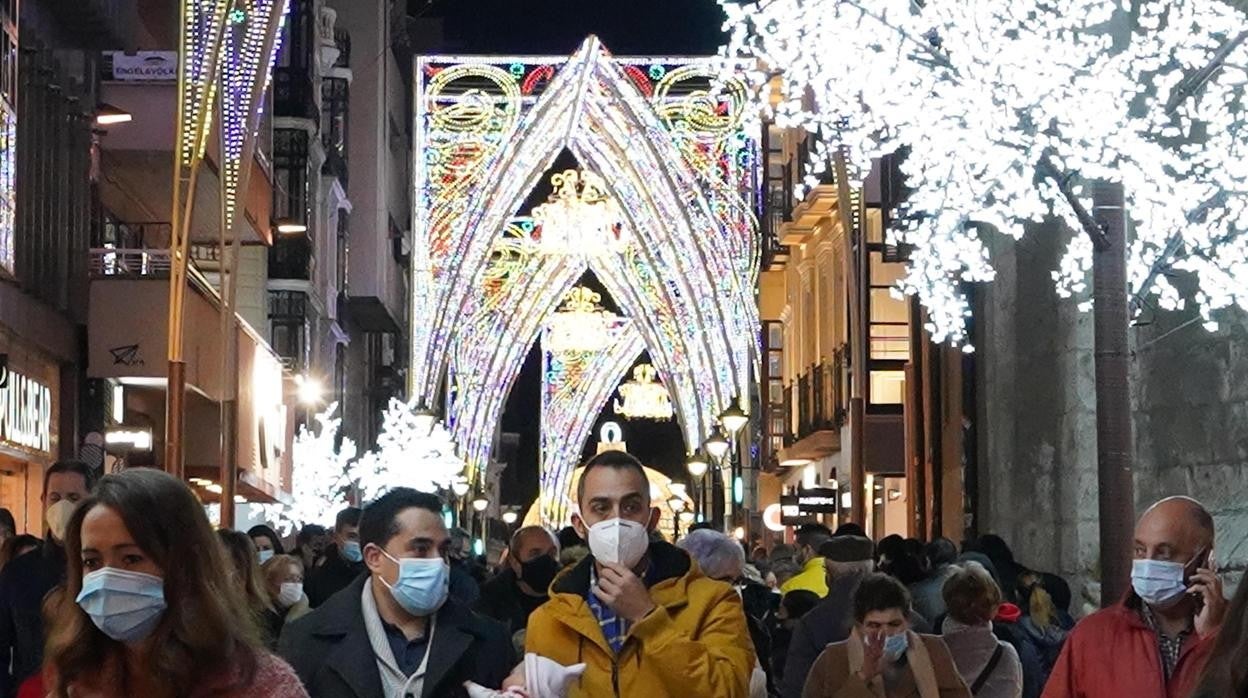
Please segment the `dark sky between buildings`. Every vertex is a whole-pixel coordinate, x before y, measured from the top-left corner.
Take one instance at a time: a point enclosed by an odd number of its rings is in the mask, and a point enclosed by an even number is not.
[[[715,0],[448,0],[409,0],[409,12],[443,19],[444,44],[440,51],[471,54],[571,54],[589,34],[596,34],[615,55],[712,55],[723,41],[720,29],[724,17]],[[541,354],[535,347],[530,353],[509,398],[502,429],[521,435],[515,460],[503,475],[502,496],[504,504],[529,505],[538,493]],[[648,464],[682,481],[687,478],[683,466],[685,449],[677,422],[620,421],[630,451]],[[545,181],[528,200],[527,207],[546,199]],[[595,451],[598,430],[596,425],[586,447],[587,454]],[[557,165],[557,169],[575,164],[566,152]],[[588,275],[584,282],[605,294],[597,280]],[[615,418],[608,412],[594,423]]]

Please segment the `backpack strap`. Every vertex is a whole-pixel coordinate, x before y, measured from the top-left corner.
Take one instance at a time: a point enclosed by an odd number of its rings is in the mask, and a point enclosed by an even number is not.
[[[999,641],[997,647],[984,668],[977,677],[970,687],[970,691],[972,695],[977,695],[984,686],[1000,662],[1003,654],[1004,647]]]

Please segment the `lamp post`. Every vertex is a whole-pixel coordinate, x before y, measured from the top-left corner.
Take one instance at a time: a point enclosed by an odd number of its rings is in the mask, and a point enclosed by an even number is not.
[[[740,523],[740,510],[743,502],[737,502],[737,483],[743,479],[740,445],[740,437],[743,429],[748,424],[749,418],[739,405],[739,400],[734,398],[731,406],[720,415],[720,423],[728,430],[730,437],[730,450],[731,460],[730,464],[733,492],[733,504],[732,508],[734,523]]]
[[[695,511],[697,515],[702,515],[704,484],[702,479],[709,467],[709,463],[705,455],[699,450],[690,456],[687,462],[686,466],[697,492],[695,499]]]
[[[451,484],[451,490],[455,498],[455,505],[453,508],[455,515],[455,521],[456,527],[460,525],[463,512],[463,500],[471,488],[466,481],[458,481]]]
[[[713,458],[713,469],[711,475],[711,493],[712,523],[717,529],[722,531],[724,524],[724,488],[722,470],[724,459],[730,450],[731,445],[721,428],[717,427],[704,444],[704,450]]]
[[[685,502],[683,498],[678,496],[674,496],[668,499],[668,504],[672,513],[673,523],[673,541],[679,539],[680,535],[680,513],[684,510]]]

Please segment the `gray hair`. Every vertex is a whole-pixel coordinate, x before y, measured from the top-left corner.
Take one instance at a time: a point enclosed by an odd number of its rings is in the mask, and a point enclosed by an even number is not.
[[[707,529],[700,529],[690,533],[676,545],[691,555],[705,575],[712,578],[734,577],[743,569],[745,562],[745,551],[737,541],[722,533]]]
[[[875,562],[872,560],[867,560],[852,562],[840,562],[824,559],[825,569],[833,579],[857,575],[864,575],[869,574],[875,571]]]

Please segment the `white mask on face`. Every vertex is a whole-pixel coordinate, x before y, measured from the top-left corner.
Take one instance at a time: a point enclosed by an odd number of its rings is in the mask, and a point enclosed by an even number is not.
[[[77,504],[66,499],[62,499],[48,507],[45,513],[45,521],[47,522],[50,535],[58,541],[64,542],[67,526]]]
[[[296,582],[285,582],[281,584],[278,598],[278,602],[284,607],[290,607],[295,605],[303,597],[303,584]]]
[[[588,529],[588,546],[595,559],[601,562],[620,564],[630,569],[636,566],[647,552],[649,545],[649,537],[646,527],[636,522],[618,518],[599,522]]]

